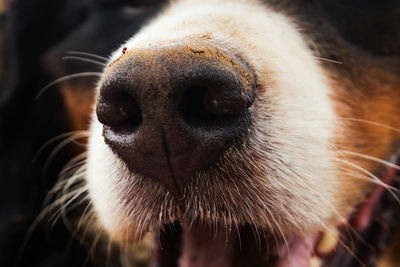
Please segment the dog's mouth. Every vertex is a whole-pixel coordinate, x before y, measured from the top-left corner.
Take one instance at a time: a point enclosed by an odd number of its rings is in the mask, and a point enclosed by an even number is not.
[[[269,234],[264,231],[255,229],[252,225],[248,224],[236,228],[225,227],[187,219],[164,226],[155,237],[152,256],[152,266],[206,267],[267,266],[292,267],[325,266],[339,266],[336,264],[342,263],[346,266],[358,266],[365,264],[370,264],[374,265],[378,255],[383,249],[388,237],[385,233],[389,231],[399,213],[395,205],[387,203],[396,201],[391,192],[378,184],[369,194],[365,201],[361,203],[353,215],[344,222],[336,227],[326,231],[293,236],[285,236],[281,234]],[[393,168],[387,168],[381,176],[382,183],[396,185],[400,182],[396,177],[397,170]]]
[[[312,251],[318,236],[317,234],[286,239],[266,234],[262,234],[249,225],[242,226],[237,229],[228,229],[221,227],[212,227],[206,226],[200,223],[190,223],[185,222],[168,225],[161,231],[157,237],[153,260],[157,262],[156,266],[175,266],[186,267],[191,266],[202,267],[206,266],[211,267],[252,266],[309,266],[309,263],[314,260]]]

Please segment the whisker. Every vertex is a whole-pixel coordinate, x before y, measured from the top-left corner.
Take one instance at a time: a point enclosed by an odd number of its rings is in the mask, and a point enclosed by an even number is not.
[[[80,235],[80,239],[83,244],[91,235],[92,233],[94,236],[94,245],[98,242],[97,238],[100,239],[102,231],[101,230],[100,225],[96,223],[97,219],[96,214],[93,210],[90,210],[88,214],[86,215],[84,219],[86,222],[84,223],[85,227],[84,227],[82,232]],[[94,257],[95,250],[91,251],[90,252],[91,256]],[[96,247],[97,246],[92,247],[95,249]]]
[[[86,186],[83,179],[85,174],[85,172],[80,173],[82,174],[76,175],[70,179],[69,178],[65,184],[63,181],[63,184],[57,192],[52,193],[54,197],[55,193],[58,193],[56,197],[58,197],[49,205],[57,205],[64,204],[65,201],[68,200],[72,192],[76,192],[79,190],[87,190]]]
[[[378,177],[367,170],[361,167],[356,164],[337,158],[333,158],[333,160],[336,160],[355,168],[359,170],[364,173],[379,185],[384,187],[384,188],[389,190],[390,189],[395,191],[399,191],[398,189],[391,186],[381,181]]]
[[[94,236],[92,244],[92,247],[90,248],[90,252],[89,252],[92,258],[94,258],[98,243],[99,244],[100,244],[100,240],[102,236],[102,231],[100,225],[96,224],[97,225],[95,230],[94,231]],[[89,222],[85,225],[93,225],[96,220],[95,213],[92,213],[92,217],[91,215]],[[86,227],[85,232],[88,233],[89,231],[89,227]],[[84,234],[82,238],[86,238]]]
[[[344,154],[342,150],[341,150],[333,143],[328,141],[328,145],[330,146],[335,150],[336,150],[337,153],[340,154],[340,155],[343,159],[347,161],[348,160]]]
[[[106,61],[108,61],[108,58],[95,54],[87,52],[77,51],[69,51],[66,53],[74,55],[79,55],[91,57]]]
[[[339,217],[342,222],[345,229],[350,240],[348,240],[349,244],[347,245],[345,240],[342,240],[343,237],[339,234],[339,236],[338,243],[342,245],[351,255],[361,266],[365,266],[364,264],[354,251],[353,251],[355,245],[354,240],[352,235],[354,234],[357,239],[359,240],[368,247],[372,246],[362,237],[362,236],[348,221],[348,220],[341,215],[336,211],[336,213]]]
[[[83,152],[77,155],[67,162],[60,172],[59,174],[60,178],[62,176],[64,176],[64,174],[73,169],[74,169],[75,165],[79,163],[85,163],[85,159],[87,158],[88,152],[86,151]]]
[[[76,140],[79,139],[87,137],[87,134],[85,133],[79,132],[67,138],[61,142],[53,149],[45,163],[43,169],[43,176],[46,176],[48,170],[55,156],[66,146]]]
[[[74,190],[62,195],[62,198],[61,198],[53,203],[51,204],[52,208],[59,206],[59,208],[54,213],[49,220],[53,221],[52,225],[54,225],[57,221],[60,216],[63,218],[63,221],[67,227],[71,230],[72,230],[71,224],[66,216],[68,210],[66,209],[68,208],[73,209],[71,208],[70,207],[70,203],[71,204],[83,194],[87,192],[87,188],[79,188],[75,190]],[[79,206],[85,199],[84,197],[83,200],[79,201]],[[65,200],[70,199],[67,201]]]
[[[51,199],[55,197],[59,199],[59,198],[63,197],[62,194],[63,193],[70,189],[72,185],[79,185],[84,181],[84,177],[86,170],[84,165],[77,167],[77,169],[71,177],[59,176],[59,178],[57,182],[53,187],[48,193],[44,201],[44,207],[50,203]]]
[[[384,183],[376,176],[367,170],[353,163],[342,160],[342,159],[335,158],[333,159],[345,163],[343,164],[347,164],[363,172],[376,181],[377,181],[378,185],[379,185],[387,189],[397,202],[400,204],[400,200],[394,192],[395,190],[396,192],[400,191],[400,190]]]
[[[346,120],[351,121],[364,123],[373,125],[389,129],[394,131],[398,133],[400,133],[400,129],[386,124],[374,121],[361,119],[348,117],[339,117],[335,119],[342,120]]]
[[[319,60],[324,61],[331,63],[339,64],[343,64],[344,63],[336,60],[334,60],[330,59],[317,56],[315,56],[313,57]]]
[[[400,170],[400,166],[391,162],[385,160],[372,156],[356,152],[350,151],[342,150],[343,153],[351,155],[360,157],[373,161],[377,162],[389,167],[393,168],[397,170]]]
[[[42,210],[39,214],[33,221],[29,227],[27,231],[19,249],[18,256],[18,258],[22,257],[22,255],[27,245],[35,230],[38,226],[41,221],[55,208],[58,207],[61,202],[61,201],[57,200],[59,201],[55,201]],[[64,196],[67,198],[77,193],[75,192],[71,192],[68,196]]]
[[[77,225],[77,229],[80,229],[85,218],[88,212],[92,206],[92,204],[89,196],[87,196],[88,202],[86,206],[81,215]]]
[[[339,239],[339,242],[351,255],[360,265],[358,266],[366,267],[365,263],[362,262],[362,261],[356,254],[349,246],[345,244],[345,242]]]
[[[384,186],[387,190],[390,187],[386,188],[384,183],[382,185],[382,182],[379,182],[367,175],[364,175],[353,170],[345,168],[339,168],[344,171],[346,172],[344,173],[350,176],[348,177],[354,178],[368,182],[372,184],[377,185]],[[391,189],[397,191],[399,190],[395,188],[394,188]],[[343,172],[340,173],[343,174]]]
[[[106,255],[106,266],[110,266],[112,267],[111,256],[112,256],[111,251],[112,253],[112,242],[111,238],[108,238],[107,250]]]
[[[43,152],[47,147],[61,139],[72,136],[78,134],[85,134],[88,136],[89,136],[89,132],[87,131],[72,131],[70,132],[64,133],[53,137],[41,146],[34,156],[32,160],[32,162],[35,162],[37,159]]]
[[[50,83],[49,83],[46,85],[40,90],[39,91],[35,98],[35,100],[38,100],[43,94],[45,92],[51,87],[54,85],[67,80],[75,78],[82,77],[94,76],[101,77],[103,73],[99,72],[82,72],[80,73],[76,73],[68,75],[65,76],[57,79]]]
[[[76,169],[86,163],[85,160],[87,156],[87,154],[88,153],[84,152],[70,160],[64,168],[60,171],[59,175],[62,176],[66,176],[68,172],[72,171],[72,170]]]
[[[84,167],[84,165],[80,166],[76,166],[78,170],[74,173],[72,177],[66,179],[62,176],[59,180],[48,193],[45,199],[44,204],[44,205],[48,205],[49,204],[51,199],[55,197],[61,198],[63,193],[67,192],[73,185],[77,186],[84,182],[84,178],[86,173]]]
[[[63,59],[61,60],[66,60],[70,59],[83,61],[86,62],[91,63],[105,67],[107,67],[107,64],[102,62],[100,62],[96,60],[86,58],[77,56],[65,56],[61,58]]]

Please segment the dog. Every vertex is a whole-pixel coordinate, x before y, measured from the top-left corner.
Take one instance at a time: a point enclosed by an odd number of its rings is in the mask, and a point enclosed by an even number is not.
[[[94,218],[91,222],[95,229],[123,247],[138,242],[148,233],[154,234],[152,263],[158,266],[337,266],[340,261],[347,266],[374,265],[384,245],[375,245],[364,239],[363,233],[381,230],[373,223],[383,190],[390,192],[397,198],[393,186],[398,168],[399,118],[399,85],[398,39],[391,45],[364,43],[358,46],[349,42],[350,29],[341,36],[340,29],[322,15],[329,17],[329,5],[338,8],[331,2],[322,7],[322,2],[298,1],[207,1],[174,1],[146,26],[114,52],[107,62],[96,90],[96,102],[89,134],[87,162],[78,173],[85,172],[84,179]],[[362,249],[350,242],[350,238],[363,241],[375,252],[374,256],[363,255]],[[351,36],[360,43],[359,36]],[[369,44],[374,54],[367,51]]]
[[[65,209],[74,202],[88,201],[74,224],[74,229],[90,240],[102,251],[101,243],[105,240],[118,247],[125,258],[119,263],[129,266],[142,260],[152,266],[337,266],[396,266],[397,230],[399,212],[397,186],[400,128],[400,75],[400,33],[398,29],[400,5],[393,0],[384,3],[298,0],[288,1],[267,1],[223,0],[189,1],[177,0],[167,4],[159,14],[102,62],[104,70],[100,73],[94,96],[83,101],[86,108],[93,105],[85,159],[78,164],[79,157],[68,165],[57,187],[63,189],[52,207],[61,205]],[[79,98],[64,93],[74,125],[80,125],[76,102]]]

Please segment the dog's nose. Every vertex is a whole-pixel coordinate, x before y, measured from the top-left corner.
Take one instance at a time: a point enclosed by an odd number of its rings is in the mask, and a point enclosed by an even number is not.
[[[124,161],[131,172],[140,175],[142,179],[157,178],[174,196],[181,197],[185,185],[190,178],[195,176],[196,171],[210,170],[230,147],[244,138],[249,133],[247,129],[251,122],[252,105],[255,101],[256,87],[255,77],[249,66],[229,52],[209,45],[197,44],[186,45],[177,44],[152,48],[128,50],[108,66],[101,82],[97,105],[97,118],[103,125],[103,133],[105,141],[118,156]]]

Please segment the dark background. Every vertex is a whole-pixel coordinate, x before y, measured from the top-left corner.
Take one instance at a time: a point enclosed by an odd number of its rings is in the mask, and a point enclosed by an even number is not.
[[[90,266],[94,264],[88,257],[87,249],[73,238],[68,230],[60,222],[51,229],[45,221],[39,224],[31,236],[27,236],[27,231],[43,208],[43,202],[47,191],[56,183],[58,170],[75,154],[82,148],[68,146],[55,157],[48,171],[44,171],[44,164],[55,144],[51,145],[38,154],[41,147],[51,138],[72,130],[81,130],[87,128],[88,114],[83,114],[79,124],[73,120],[64,99],[63,90],[81,91],[85,97],[92,95],[95,79],[90,77],[74,79],[51,87],[37,99],[35,98],[41,88],[53,80],[68,74],[89,71],[101,71],[101,66],[74,60],[62,60],[61,58],[68,55],[68,51],[77,51],[94,53],[106,57],[124,41],[137,31],[141,24],[158,10],[161,2],[156,0],[134,1],[112,0],[17,0],[7,6],[0,16],[0,266],[13,266],[17,263],[22,266]],[[22,249],[22,241],[27,238],[29,243]],[[105,265],[99,261],[96,265]]]

